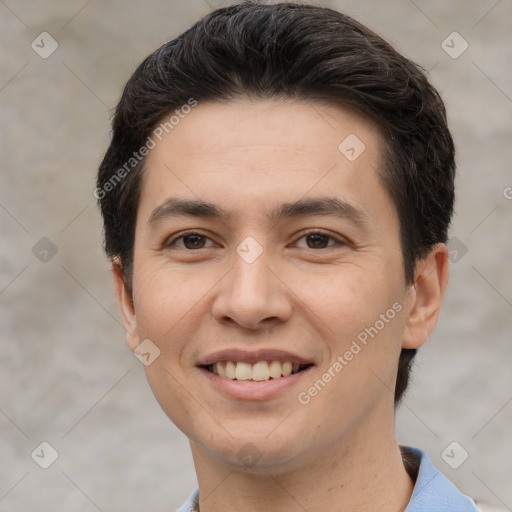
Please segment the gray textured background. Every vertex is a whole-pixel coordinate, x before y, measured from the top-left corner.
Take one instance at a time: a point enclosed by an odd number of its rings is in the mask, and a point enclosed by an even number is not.
[[[101,223],[92,193],[97,165],[108,143],[110,114],[130,73],[147,54],[182,31],[212,8],[230,2],[159,0],[140,2],[87,0],[57,1],[0,0],[1,73],[0,78],[1,145],[0,150],[0,315],[0,511],[170,511],[182,503],[196,483],[187,440],[162,413],[147,385],[141,365],[126,347],[107,262],[101,251]],[[466,493],[512,510],[512,384],[510,331],[512,327],[511,223],[512,212],[511,134],[512,100],[511,36],[512,6],[511,0],[359,1],[340,0],[322,3],[349,13],[387,38],[402,52],[426,68],[447,102],[450,122],[458,149],[458,197],[452,230],[454,257],[446,300],[438,327],[417,360],[413,385],[397,417],[399,441],[426,449],[437,465]],[[32,461],[31,452],[43,441],[50,442],[60,456],[46,471]],[[458,469],[449,468],[440,454],[454,440],[470,454]],[[440,43],[457,30],[470,46],[456,60],[445,52]],[[60,45],[53,54],[44,60],[30,46],[46,30]],[[461,48],[460,41],[448,39],[452,53]],[[457,446],[455,459],[463,454]]]

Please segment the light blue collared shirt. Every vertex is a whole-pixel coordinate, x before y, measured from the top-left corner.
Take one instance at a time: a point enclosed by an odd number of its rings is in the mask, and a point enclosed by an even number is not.
[[[405,448],[415,456],[419,461],[419,466],[418,473],[412,496],[406,509],[404,512],[478,512],[475,502],[470,498],[460,492],[454,484],[436,468],[428,455],[421,450],[406,446]],[[197,512],[199,492],[197,488],[189,497],[182,507],[175,512]]]

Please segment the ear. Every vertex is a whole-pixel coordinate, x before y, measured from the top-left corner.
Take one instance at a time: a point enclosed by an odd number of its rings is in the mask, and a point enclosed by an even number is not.
[[[134,351],[139,344],[139,338],[133,300],[131,292],[125,283],[121,263],[116,257],[112,261],[112,269],[117,302],[122,316],[126,334],[126,340],[130,350]]]
[[[415,272],[415,280],[409,292],[408,313],[402,346],[402,348],[410,349],[417,348],[424,344],[437,323],[439,313],[448,281],[449,272],[448,267],[449,262],[447,246],[441,243],[435,245],[428,255],[424,259],[417,261]]]

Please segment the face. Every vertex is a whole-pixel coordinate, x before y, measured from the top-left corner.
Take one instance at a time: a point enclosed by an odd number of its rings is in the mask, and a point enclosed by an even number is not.
[[[164,412],[190,439],[194,450],[221,463],[242,467],[249,457],[258,461],[258,468],[277,470],[308,462],[363,437],[368,441],[393,422],[393,391],[401,347],[421,345],[429,332],[410,328],[416,294],[405,284],[396,210],[378,178],[383,144],[375,125],[339,107],[314,105],[296,101],[251,101],[241,99],[224,104],[200,104],[152,149],[146,160],[135,233],[133,285],[133,306],[118,272],[115,282],[132,351],[147,338],[161,353],[145,370],[151,387]]]

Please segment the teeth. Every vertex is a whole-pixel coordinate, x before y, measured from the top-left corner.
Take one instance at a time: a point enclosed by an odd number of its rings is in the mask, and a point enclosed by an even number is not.
[[[282,375],[285,376],[291,375],[292,371],[292,363],[290,362],[284,362],[282,365]]]
[[[226,377],[230,379],[235,379],[236,369],[236,364],[231,361],[227,361],[229,362],[226,362],[226,369],[225,367],[226,373]],[[215,363],[217,364],[213,366],[216,366],[220,363]]]
[[[270,376],[269,367],[267,361],[261,361],[252,366],[252,380],[259,381],[264,381],[269,380]]]
[[[217,370],[217,374],[222,377],[227,377],[226,372],[226,364],[221,362],[214,365],[213,366],[213,370],[215,374],[215,369]]]
[[[233,380],[242,380],[265,381],[271,378],[276,379],[276,378],[285,377],[298,372],[300,368],[300,364],[293,364],[288,361],[282,362],[273,360],[269,362],[265,361],[259,361],[253,365],[245,362],[222,361],[211,365],[211,371],[215,374]]]
[[[250,380],[252,377],[252,365],[249,363],[241,362],[237,362],[236,367],[235,376],[236,380]]]
[[[270,376],[270,377],[274,378],[278,378],[281,377],[281,363],[278,361],[272,361],[269,366]]]

